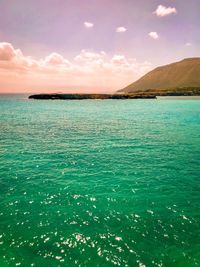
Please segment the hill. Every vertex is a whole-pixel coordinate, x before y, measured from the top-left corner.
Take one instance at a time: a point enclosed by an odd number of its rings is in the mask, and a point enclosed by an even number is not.
[[[191,94],[200,94],[200,57],[196,58],[188,58],[178,62],[156,68],[145,75],[135,82],[131,84],[123,89],[118,91],[118,93],[129,93],[144,92],[148,92],[157,93],[161,95],[167,92],[172,92],[170,93],[176,92],[177,94],[183,92],[187,94],[187,91],[191,92]]]

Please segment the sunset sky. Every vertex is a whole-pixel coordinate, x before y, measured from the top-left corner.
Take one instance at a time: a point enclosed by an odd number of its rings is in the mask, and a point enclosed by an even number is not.
[[[200,57],[200,0],[170,0],[166,1],[148,0],[37,0],[0,0],[0,93],[33,92],[113,92],[131,83],[153,68],[189,57]]]

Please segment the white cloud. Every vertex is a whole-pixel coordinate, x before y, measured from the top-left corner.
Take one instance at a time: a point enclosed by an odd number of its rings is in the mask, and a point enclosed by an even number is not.
[[[90,22],[84,22],[84,26],[87,28],[93,28],[94,26],[94,24]]]
[[[127,60],[124,55],[114,55],[111,60],[112,64],[113,64],[117,66],[125,65],[129,65],[128,61]]]
[[[186,45],[184,46],[190,47],[188,46],[192,46],[192,43],[188,42],[184,44]]]
[[[117,29],[116,27],[116,32],[121,33],[122,32],[126,32],[128,30],[124,27],[118,27]]]
[[[106,55],[105,52],[96,53],[86,50],[83,49],[79,55],[78,55],[74,58],[76,62],[77,61],[91,61],[99,59]]]
[[[68,60],[64,59],[64,57],[57,53],[51,53],[50,55],[45,58],[45,60],[44,60],[47,65],[49,64],[52,65],[61,65],[65,64],[70,65],[70,62]]]
[[[78,92],[78,90],[80,88],[85,88],[84,91],[81,89],[79,92],[86,92],[89,90],[92,92],[111,92],[124,87],[152,69],[151,63],[147,62],[138,63],[136,59],[127,58],[123,55],[114,55],[110,57],[103,51],[99,52],[99,53],[87,50],[83,50],[70,61],[61,55],[55,52],[44,58],[40,59],[35,59],[29,56],[25,56],[20,49],[15,49],[11,43],[0,43],[0,82],[1,86],[0,90],[7,90],[8,87],[10,91],[22,88],[24,91],[29,90],[35,90],[36,87],[40,91],[43,87],[45,91],[61,89],[64,90],[69,87],[73,89],[72,92]]]
[[[152,38],[156,40],[157,39],[160,37],[158,36],[157,32],[150,32],[148,35]]]
[[[158,17],[162,17],[172,14],[176,14],[177,12],[176,8],[174,7],[166,7],[162,5],[158,5],[157,9],[152,13],[156,14]]]

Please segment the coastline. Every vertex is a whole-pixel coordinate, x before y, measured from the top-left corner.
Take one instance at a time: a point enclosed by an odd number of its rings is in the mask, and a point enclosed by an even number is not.
[[[157,96],[157,99],[160,100],[200,100],[200,96],[199,95],[193,96],[187,96],[183,95],[185,96]]]

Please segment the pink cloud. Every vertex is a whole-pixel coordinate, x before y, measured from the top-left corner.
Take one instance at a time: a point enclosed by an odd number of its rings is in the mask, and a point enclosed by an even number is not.
[[[125,56],[121,55],[114,55],[112,59],[111,58],[111,62],[115,65],[121,66],[124,65],[129,65],[129,64],[126,59]]]
[[[0,92],[12,91],[14,92],[19,91],[28,92],[35,91],[39,92],[60,90],[61,87],[66,93],[69,89],[72,92],[89,92],[87,91],[96,92],[110,92],[122,88],[132,82],[151,69],[151,65],[149,62],[139,63],[135,60],[126,58],[124,55],[115,55],[111,58],[103,51],[98,53],[86,50],[82,50],[71,62],[58,53],[52,53],[43,59],[35,59],[29,56],[25,56],[20,49],[16,49],[9,43],[0,43]]]
[[[13,47],[10,43],[9,43],[4,42],[0,43],[0,61],[10,61],[16,56],[16,52]]]
[[[57,65],[63,64],[65,61],[65,60],[60,54],[56,53],[53,53],[51,54],[45,58],[45,62],[48,64]]]

